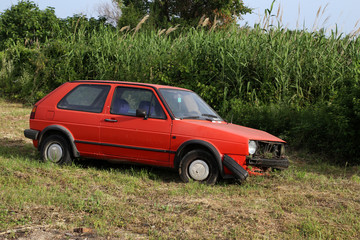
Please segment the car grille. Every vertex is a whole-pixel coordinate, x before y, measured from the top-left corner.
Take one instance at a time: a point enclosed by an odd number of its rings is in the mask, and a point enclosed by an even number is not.
[[[256,159],[280,159],[285,157],[285,148],[283,143],[274,142],[262,141],[257,141],[257,149],[255,153],[251,156],[251,158]]]

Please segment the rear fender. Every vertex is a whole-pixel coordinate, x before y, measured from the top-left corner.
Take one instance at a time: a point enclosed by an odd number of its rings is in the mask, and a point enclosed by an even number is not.
[[[62,126],[58,125],[50,125],[52,126],[48,126],[40,133],[39,140],[38,149],[40,149],[40,147],[44,138],[47,134],[48,133],[52,131],[60,132],[66,136],[69,141],[69,143],[72,148],[72,152],[74,157],[79,157],[80,155],[80,154],[75,144],[74,138],[70,131],[66,128]]]

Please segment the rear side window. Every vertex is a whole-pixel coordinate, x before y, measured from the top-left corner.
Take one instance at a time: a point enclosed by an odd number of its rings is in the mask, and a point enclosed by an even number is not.
[[[85,85],[80,85],[75,88],[71,91],[58,103],[57,107],[61,109],[90,112],[98,113],[102,112],[106,98],[110,89],[110,85],[97,85],[83,84]]]

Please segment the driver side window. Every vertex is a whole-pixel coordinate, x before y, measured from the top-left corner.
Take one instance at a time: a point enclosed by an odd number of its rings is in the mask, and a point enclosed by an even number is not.
[[[165,119],[166,117],[161,106],[153,92],[149,90],[145,89],[134,88],[124,87],[116,87],[111,106],[110,113],[112,114],[132,116],[136,116],[136,110],[139,109],[145,110],[148,118]]]

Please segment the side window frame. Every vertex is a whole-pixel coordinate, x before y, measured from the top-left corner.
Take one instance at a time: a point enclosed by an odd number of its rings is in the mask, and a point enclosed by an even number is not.
[[[163,106],[162,107],[161,102],[158,97],[156,93],[150,89],[144,88],[133,87],[125,86],[116,86],[114,90],[111,102],[110,109],[110,114],[124,116],[136,117],[138,118],[134,113],[130,114],[120,113],[115,112],[113,108],[114,108],[115,102],[118,97],[118,89],[123,89],[123,91],[126,91],[126,89],[136,90],[150,92],[151,94],[150,100],[149,101],[151,105],[154,100],[154,105],[158,105],[157,106],[161,111],[160,117],[149,116],[149,112],[147,112],[147,118],[149,119],[153,119],[166,120],[167,116]],[[122,99],[125,100],[124,105],[128,104],[126,100]],[[150,113],[151,115],[151,110]]]
[[[111,87],[110,85],[102,84],[80,84],[76,86],[70,91],[57,103],[57,107],[58,109],[76,111],[92,113],[102,113],[107,99],[108,98]],[[63,101],[67,101],[66,98],[75,91],[81,87],[85,87],[83,86],[89,86],[94,87],[98,86],[103,87],[103,89],[101,93],[94,99],[93,103],[97,103],[100,99],[102,102],[100,105],[99,110],[93,109],[95,110],[86,109],[86,107],[84,106],[79,105],[78,104],[79,108],[72,107],[69,105],[71,107],[65,107],[60,105]],[[79,107],[85,107],[82,109]]]

